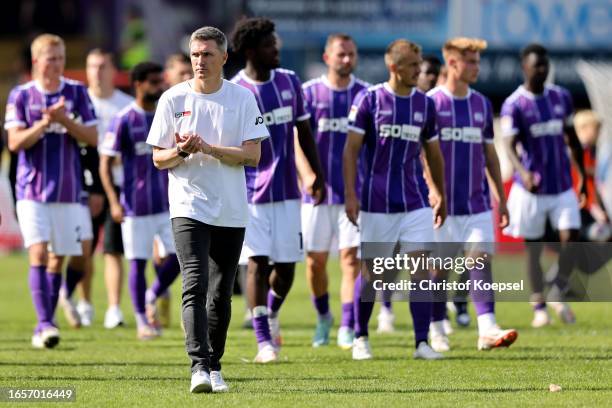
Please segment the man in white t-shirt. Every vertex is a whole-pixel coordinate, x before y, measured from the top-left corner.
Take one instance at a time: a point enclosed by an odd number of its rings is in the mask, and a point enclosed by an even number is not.
[[[185,329],[187,352],[192,362],[191,392],[224,392],[229,388],[222,378],[220,360],[223,354],[230,319],[232,291],[248,218],[247,194],[244,166],[257,166],[260,156],[260,141],[269,135],[254,97],[249,90],[222,79],[222,70],[227,58],[227,40],[222,32],[212,27],[203,27],[192,33],[190,43],[190,56],[195,76],[193,80],[180,83],[164,93],[159,101],[147,143],[153,146],[153,161],[158,169],[169,169],[169,199],[172,227],[183,279],[182,316]]]
[[[99,157],[97,148],[81,148],[81,158],[84,171],[84,190],[89,193],[88,198],[89,209],[86,204],[81,207],[81,223],[83,255],[78,257],[71,257],[66,273],[66,277],[60,299],[67,320],[72,327],[91,325],[93,318],[93,308],[91,302],[91,283],[93,271],[92,255],[97,245],[101,225],[104,224],[104,272],[109,306],[105,314],[104,327],[111,329],[123,324],[123,316],[119,307],[123,273],[121,225],[112,221],[99,175]],[[107,129],[112,118],[122,109],[133,101],[132,97],[114,87],[114,79],[116,72],[112,53],[96,48],[88,52],[86,59],[87,91],[95,110],[98,121],[97,127],[98,145],[102,144]],[[113,168],[113,181],[117,191],[122,186],[123,176],[119,159]],[[77,305],[72,302],[71,297],[77,283],[80,288],[80,299]]]

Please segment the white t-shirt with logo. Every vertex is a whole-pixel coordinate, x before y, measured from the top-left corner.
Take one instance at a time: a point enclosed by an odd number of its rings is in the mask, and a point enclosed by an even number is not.
[[[222,86],[217,92],[210,94],[194,92],[189,80],[167,89],[159,100],[152,126],[147,139],[148,144],[162,148],[175,148],[175,132],[181,134],[194,133],[198,135],[206,142],[213,145],[240,147],[244,141],[269,137],[268,130],[264,124],[254,96],[251,91],[239,85],[223,80]],[[228,166],[212,156],[198,153],[191,155],[178,165],[169,170],[169,198],[171,218],[186,217],[211,225],[229,227],[246,227],[248,219],[248,210],[244,166]]]
[[[97,125],[98,141],[98,147],[102,146],[105,135],[112,119],[120,111],[125,107],[134,101],[133,97],[117,89],[116,88],[110,98],[100,98],[96,96],[88,89],[88,93],[94,107],[98,121]],[[120,163],[115,163],[112,168],[113,181],[115,185],[122,186],[124,177],[123,174],[123,169]]]

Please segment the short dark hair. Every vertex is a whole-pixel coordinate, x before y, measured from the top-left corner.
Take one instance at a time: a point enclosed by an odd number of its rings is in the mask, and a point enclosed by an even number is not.
[[[86,59],[93,55],[97,55],[99,56],[106,57],[110,60],[114,67],[118,67],[117,61],[115,56],[113,52],[111,50],[103,48],[97,47],[89,50],[86,56]]]
[[[275,23],[266,18],[244,18],[237,22],[231,37],[232,49],[238,54],[244,56],[245,51],[257,47],[261,40],[265,37],[275,32]]]
[[[325,48],[326,49],[331,46],[333,42],[337,40],[344,41],[350,41],[354,43],[355,42],[351,36],[345,33],[333,33],[328,36],[326,41]]]
[[[442,64],[441,60],[436,56],[432,54],[428,54],[430,55],[426,55],[422,57],[423,62],[426,62],[430,64],[431,65],[440,67]]]
[[[142,62],[138,64],[132,69],[131,74],[131,83],[133,84],[136,82],[142,82],[146,80],[149,74],[154,73],[163,73],[163,68],[161,65],[154,62],[150,62]]]
[[[539,56],[547,56],[548,52],[546,48],[540,44],[536,43],[531,43],[522,49],[520,55],[521,61],[525,60],[530,54],[534,53]]]

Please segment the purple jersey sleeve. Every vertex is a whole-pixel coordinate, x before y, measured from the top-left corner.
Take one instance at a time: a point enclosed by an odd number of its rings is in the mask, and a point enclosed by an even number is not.
[[[296,122],[306,120],[310,118],[310,114],[305,105],[305,99],[301,83],[299,79],[296,75],[290,75],[291,82],[293,87],[295,91],[296,99]]]
[[[122,116],[116,115],[112,119],[106,132],[104,138],[102,145],[99,148],[99,152],[104,155],[111,156],[117,156],[121,154],[122,139],[124,127],[124,121],[122,120]]]
[[[501,111],[501,121],[502,137],[512,137],[517,135],[520,131],[519,125],[520,121],[520,113],[518,108],[516,104],[512,101],[506,100],[503,105]]]
[[[9,96],[6,108],[4,129],[8,129],[16,127],[25,127],[27,126],[25,114],[25,108],[23,102],[23,93],[19,91],[19,88],[14,88],[11,92]]]
[[[316,131],[317,127],[315,115],[315,104],[312,86],[303,86],[304,104],[306,112],[310,115],[310,124],[312,129]]]
[[[422,142],[429,142],[438,140],[438,131],[437,127],[436,118],[435,102],[431,97],[427,96],[426,99],[426,117],[421,136]]]
[[[88,126],[97,125],[97,119],[94,107],[92,102],[88,94],[87,89],[81,85],[77,87],[77,105],[75,109],[80,118],[83,125]]]
[[[494,136],[493,125],[493,110],[492,105],[489,99],[485,98],[486,101],[485,106],[485,122],[483,128],[483,141],[486,143],[493,143]]]
[[[348,128],[351,131],[364,135],[372,119],[370,108],[369,93],[364,90],[357,95],[350,110],[348,119],[349,123]]]

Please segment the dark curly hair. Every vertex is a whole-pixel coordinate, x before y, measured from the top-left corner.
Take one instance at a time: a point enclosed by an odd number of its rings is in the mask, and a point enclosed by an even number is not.
[[[266,18],[259,18],[244,18],[237,22],[234,30],[231,35],[231,43],[233,51],[243,57],[246,50],[255,48],[263,38],[271,34],[275,31],[275,23]]]

